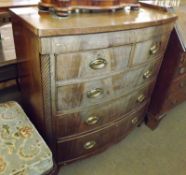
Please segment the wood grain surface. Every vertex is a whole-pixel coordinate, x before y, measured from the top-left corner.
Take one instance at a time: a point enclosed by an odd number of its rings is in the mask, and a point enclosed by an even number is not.
[[[167,23],[175,20],[177,15],[170,13],[164,11],[141,7],[140,11],[130,11],[132,12],[119,11],[115,13],[108,13],[78,14],[74,14],[67,18],[59,18],[47,13],[39,13],[37,8],[31,7],[29,8],[11,9],[11,12],[19,16],[19,18],[23,19],[26,26],[33,32],[37,35],[41,37],[46,36],[51,36],[83,34],[88,33],[108,32],[122,30],[133,29],[159,25]]]

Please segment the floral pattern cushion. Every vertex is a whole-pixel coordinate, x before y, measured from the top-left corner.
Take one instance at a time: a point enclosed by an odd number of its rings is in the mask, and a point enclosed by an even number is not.
[[[49,170],[53,167],[52,154],[50,150],[44,141],[26,115],[20,106],[15,102],[8,102],[0,104],[0,175],[41,175]]]

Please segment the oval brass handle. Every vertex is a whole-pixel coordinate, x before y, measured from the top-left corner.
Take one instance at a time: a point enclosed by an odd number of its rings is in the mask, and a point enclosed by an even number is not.
[[[185,67],[181,67],[179,70],[180,75],[181,74],[185,73]]]
[[[131,122],[132,122],[133,125],[137,124],[138,120],[138,118],[136,117],[134,118],[133,118]]]
[[[83,149],[89,150],[95,147],[96,143],[95,141],[89,141],[85,143],[83,147],[85,148]]]
[[[137,102],[141,103],[144,102],[145,98],[146,97],[142,94],[138,96],[137,101]]]
[[[180,88],[182,88],[186,86],[186,82],[180,82],[179,85]]]
[[[90,68],[94,69],[95,70],[104,68],[107,64],[107,61],[105,59],[101,58],[97,58],[97,59],[93,61],[89,64]]]
[[[157,42],[153,45],[152,46],[150,49],[150,55],[154,55],[160,50],[161,42]]]
[[[144,80],[145,79],[149,79],[152,75],[152,72],[149,70],[147,70],[143,75]]]
[[[97,88],[93,89],[87,92],[87,97],[90,98],[95,98],[103,94],[104,92],[104,90],[100,88]]]
[[[99,119],[99,117],[95,116],[91,116],[86,119],[86,123],[89,125],[93,125],[98,123]]]

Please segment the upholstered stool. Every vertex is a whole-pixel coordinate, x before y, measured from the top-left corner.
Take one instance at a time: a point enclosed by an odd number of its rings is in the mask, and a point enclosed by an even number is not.
[[[47,173],[52,169],[53,165],[52,154],[50,150],[44,141],[30,121],[20,106],[15,102],[9,102],[0,104],[0,175],[39,175]]]

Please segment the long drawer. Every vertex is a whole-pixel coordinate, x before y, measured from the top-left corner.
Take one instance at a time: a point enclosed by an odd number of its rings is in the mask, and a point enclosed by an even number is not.
[[[103,74],[106,74],[112,71],[116,71],[124,69],[128,66],[131,53],[132,47],[131,45],[124,45],[126,46],[108,48],[108,49],[93,50],[84,52],[77,52],[73,53],[61,54],[56,55],[56,80],[59,81],[80,78],[87,78],[97,76],[99,76]]]
[[[107,125],[110,122],[117,120],[122,117],[130,111],[134,110],[140,106],[144,106],[147,102],[152,92],[153,86],[154,83],[151,84],[145,87],[140,88],[135,92],[126,95],[108,102],[93,106],[80,111],[62,115],[57,116],[56,129],[56,134],[58,138],[63,137],[81,134],[85,132],[103,127],[103,125]]]
[[[104,149],[110,145],[126,136],[137,124],[143,120],[145,114],[144,113],[147,107],[143,107],[143,108],[127,116],[116,122],[114,122],[106,127],[91,133],[74,138],[65,139],[63,140],[59,140],[57,146],[57,158],[59,162],[66,163],[79,159],[83,157],[86,157],[97,152]]]
[[[99,49],[128,44],[134,43],[147,40],[152,38],[153,37],[164,34],[169,34],[172,28],[172,24],[165,24],[165,25],[149,27],[147,28],[131,30],[114,32],[102,33],[83,35],[64,36],[60,37],[42,38],[41,37],[40,43],[41,47],[40,48],[40,53],[43,54],[53,53],[57,54],[62,53],[67,53],[81,51],[86,50]]]
[[[134,69],[130,70],[132,71],[117,74],[110,77],[90,81],[86,82],[82,82],[74,84],[58,86],[56,90],[57,107],[57,111],[62,111],[69,110],[73,108],[77,108],[90,106],[95,104],[99,102],[103,102],[116,96],[120,96],[143,84],[143,83],[147,83],[155,77],[156,77],[160,64],[161,60],[155,60],[157,61],[146,64],[141,67]]]

